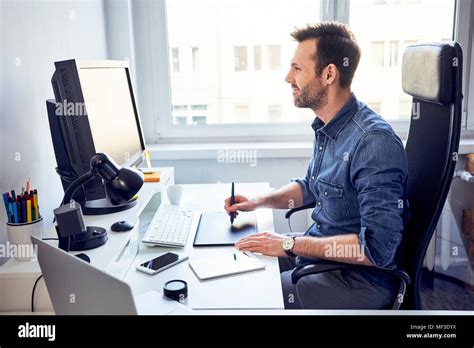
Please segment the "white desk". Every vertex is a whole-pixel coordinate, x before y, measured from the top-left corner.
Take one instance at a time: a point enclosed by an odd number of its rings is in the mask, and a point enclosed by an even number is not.
[[[174,184],[174,168],[160,168],[161,174],[161,182],[155,183],[145,183],[139,192],[138,204],[132,208],[122,212],[112,214],[95,216],[84,216],[85,226],[99,226],[107,229],[108,239],[106,244],[98,248],[85,251],[94,266],[122,279],[138,251],[138,217],[142,215],[146,209],[156,209],[159,205],[162,186]],[[34,260],[26,262],[18,261],[12,258],[0,267],[0,312],[31,312],[31,294],[34,282],[41,273],[38,262]],[[36,309],[43,312],[52,311],[52,305],[43,281],[39,281],[36,291]],[[132,231],[125,233],[111,232],[110,227],[112,223],[125,219],[137,223]],[[54,226],[44,228],[43,238],[58,238]],[[53,245],[57,246],[57,241],[48,241]]]
[[[164,252],[171,251],[186,255],[191,258],[207,256],[229,250],[235,250],[235,247],[193,247],[194,233],[191,233],[188,237],[185,249],[179,249],[159,247],[148,247],[141,243],[139,252],[124,279],[129,284],[137,294],[151,290],[162,291],[163,284],[167,281],[173,279],[181,279],[187,281],[189,294],[185,303],[193,309],[280,309],[284,308],[277,257],[258,256],[266,265],[266,269],[207,281],[200,281],[193,272],[186,261],[160,273],[151,276],[135,270],[135,266],[151,259]],[[183,195],[181,205],[187,208],[200,211],[223,211],[224,199],[230,195],[230,184],[203,184],[199,185],[183,185]],[[257,222],[259,231],[274,232],[272,211],[268,209],[257,210]],[[248,195],[254,195],[268,192],[269,188],[268,184],[236,184],[236,191],[241,194]],[[194,223],[199,222],[196,218]]]
[[[190,268],[187,261],[156,275],[152,276],[136,271],[135,266],[169,250],[193,257],[233,249],[233,247],[209,247],[193,248],[194,233],[189,234],[185,249],[174,249],[158,247],[149,247],[140,242],[147,224],[151,218],[160,201],[160,194],[163,185],[174,183],[173,168],[163,168],[163,183],[146,183],[139,193],[139,205],[124,212],[100,216],[85,216],[85,225],[95,225],[107,228],[109,239],[104,246],[84,252],[90,257],[93,265],[124,280],[130,284],[135,294],[139,295],[149,290],[157,290],[161,292],[164,282],[171,279],[182,279],[188,282],[189,296],[185,303],[195,309],[283,309],[283,302],[277,258],[258,256],[267,265],[265,270],[200,282]],[[10,260],[0,268],[0,312],[29,312],[32,286],[35,280],[41,274],[37,261],[25,262]],[[206,184],[204,185],[183,185],[184,189],[181,205],[200,211],[223,211],[223,201],[230,193],[230,184]],[[38,311],[47,312],[52,310],[51,304],[42,280],[37,288],[36,307]],[[271,209],[257,210],[257,222],[260,231],[273,231],[273,221]],[[252,195],[264,193],[269,190],[268,184],[236,184],[237,193]],[[138,216],[141,220],[132,231],[124,233],[110,232],[110,225],[114,222],[125,219],[138,221]],[[45,231],[44,237],[56,237],[54,228]],[[163,195],[162,199],[166,202],[167,198]],[[55,246],[57,241],[50,241]]]

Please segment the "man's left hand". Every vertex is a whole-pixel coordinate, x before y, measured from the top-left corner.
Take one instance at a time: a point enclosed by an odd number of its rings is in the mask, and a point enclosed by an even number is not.
[[[288,257],[284,251],[281,244],[286,237],[279,234],[265,232],[251,235],[240,240],[234,246],[241,251],[248,251],[253,252],[260,253],[264,255],[282,257]]]

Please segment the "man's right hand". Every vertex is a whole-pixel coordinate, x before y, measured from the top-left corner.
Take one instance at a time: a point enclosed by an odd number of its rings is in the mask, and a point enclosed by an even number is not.
[[[230,206],[230,198],[229,196],[226,200],[225,198],[225,204],[224,208],[228,214],[235,213],[235,216],[238,215],[238,211],[252,211],[256,209],[257,207],[257,200],[255,199],[249,199],[241,195],[235,195],[234,198],[234,204]]]

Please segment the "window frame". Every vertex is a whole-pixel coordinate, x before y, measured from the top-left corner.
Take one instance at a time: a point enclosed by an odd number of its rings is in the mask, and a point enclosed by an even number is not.
[[[456,20],[454,30],[454,40],[460,43],[463,49],[463,89],[462,126],[462,139],[466,138],[470,139],[474,138],[474,117],[469,117],[469,104],[474,105],[474,56],[473,52],[474,44],[474,35],[472,32],[474,28],[474,23],[471,22],[474,20],[474,4],[469,0],[456,0]]]
[[[312,120],[305,122],[283,123],[249,123],[227,124],[187,125],[173,125],[172,107],[170,59],[168,43],[167,27],[166,0],[159,0],[154,3],[154,11],[149,12],[149,25],[151,26],[150,49],[153,53],[151,57],[156,67],[154,78],[159,79],[155,81],[157,94],[153,103],[155,133],[157,142],[168,142],[172,143],[201,141],[205,138],[208,142],[229,141],[237,142],[250,141],[301,141],[312,140],[315,136],[307,129]],[[474,55],[470,56],[473,38],[470,34],[470,19],[474,17],[474,7],[469,0],[455,0],[455,11],[453,39],[461,43],[465,49],[464,54],[464,109],[463,135],[474,134],[474,117],[468,120],[467,113],[468,99],[474,99],[474,93],[470,96],[468,95],[469,87],[474,90],[474,79],[469,79],[470,72],[467,68],[474,64]],[[338,20],[347,22],[349,15],[350,0],[320,0],[321,14],[321,20]],[[409,120],[387,120],[393,128],[402,138],[406,137]],[[253,45],[246,48],[253,55]]]

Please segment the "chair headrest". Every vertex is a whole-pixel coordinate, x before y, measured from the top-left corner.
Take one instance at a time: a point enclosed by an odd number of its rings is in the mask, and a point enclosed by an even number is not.
[[[452,103],[453,97],[453,67],[463,62],[458,62],[455,56],[454,42],[433,43],[421,44],[409,46],[405,49],[403,56],[402,71],[402,89],[408,94],[416,98],[429,102],[444,104],[448,104]]]

